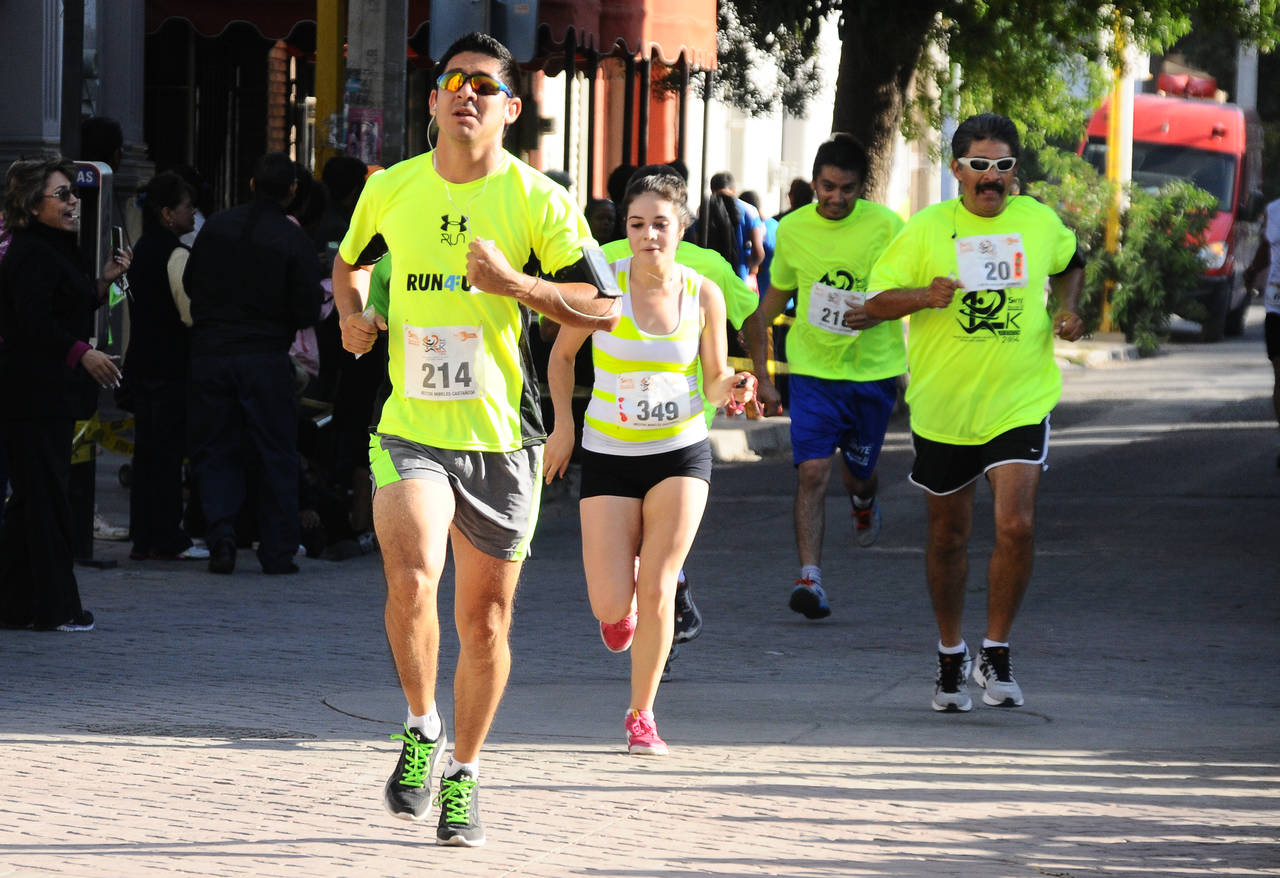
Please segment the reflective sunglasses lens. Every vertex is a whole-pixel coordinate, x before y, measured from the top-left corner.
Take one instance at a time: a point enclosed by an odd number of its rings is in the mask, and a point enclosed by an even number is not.
[[[479,96],[492,96],[509,91],[503,83],[484,73],[467,74],[462,71],[450,71],[441,75],[437,81],[437,86],[441,89],[451,92],[458,92],[464,83],[469,83],[473,91]]]
[[[482,96],[492,96],[496,95],[502,91],[502,85],[496,80],[484,74],[473,74],[470,78],[470,83],[473,91]]]

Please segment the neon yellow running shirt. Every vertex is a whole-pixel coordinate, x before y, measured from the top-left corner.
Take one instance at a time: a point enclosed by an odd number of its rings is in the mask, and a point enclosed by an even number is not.
[[[779,222],[770,283],[780,290],[795,290],[796,317],[786,339],[787,362],[792,373],[827,379],[865,382],[894,377],[906,371],[906,357],[901,320],[889,320],[854,335],[840,326],[842,291],[866,292],[870,271],[884,249],[903,226],[902,218],[886,207],[859,198],[849,216],[836,222],[820,216],[814,203],[787,213]],[[829,294],[835,301],[825,301]]]
[[[990,219],[971,214],[957,198],[919,211],[879,259],[869,281],[874,290],[925,288],[936,277],[958,277],[957,245],[984,236],[1020,235],[1025,261],[1025,286],[996,290],[959,290],[946,309],[927,309],[910,314],[908,340],[910,383],[906,394],[912,430],[927,439],[957,445],[979,445],[1014,427],[1038,423],[1050,412],[1061,394],[1061,373],[1054,360],[1050,317],[1045,306],[1045,286],[1048,276],[1065,270],[1077,246],[1074,234],[1062,224],[1052,209],[1026,196],[1014,196],[999,215]]]
[[[580,260],[582,244],[592,241],[587,223],[564,189],[513,156],[505,155],[502,165],[485,178],[465,184],[447,184],[435,173],[429,153],[399,163],[369,178],[338,253],[352,265],[372,236],[381,233],[393,258],[389,307],[389,376],[394,390],[383,407],[377,432],[454,450],[511,451],[544,441],[536,383],[520,304],[513,298],[489,294],[470,286],[465,275],[468,245],[476,237],[493,240],[512,265],[520,269],[534,254],[549,275]]]

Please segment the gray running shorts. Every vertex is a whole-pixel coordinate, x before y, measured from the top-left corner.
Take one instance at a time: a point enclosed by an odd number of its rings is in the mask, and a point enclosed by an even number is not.
[[[539,512],[543,446],[537,445],[510,452],[492,452],[443,449],[388,435],[373,434],[370,443],[370,464],[375,490],[397,481],[419,478],[433,480],[450,486],[455,496],[456,507],[452,523],[483,553],[505,560],[522,560],[526,557]]]

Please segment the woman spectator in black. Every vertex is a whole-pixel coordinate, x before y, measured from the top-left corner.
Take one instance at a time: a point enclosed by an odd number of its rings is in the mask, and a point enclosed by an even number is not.
[[[186,416],[190,354],[190,306],[181,282],[188,252],[178,238],[194,229],[194,191],[178,174],[169,172],[158,174],[144,188],[141,200],[144,224],[128,274],[129,288],[130,339],[124,362],[124,381],[135,416],[135,437],[130,504],[131,559],[208,559],[208,549],[194,544],[181,527],[183,512],[183,463],[186,447]]]
[[[33,627],[40,630],[91,631],[94,616],[82,607],[73,570],[73,544],[68,494],[74,421],[94,411],[99,388],[119,386],[120,372],[113,358],[86,343],[94,329],[94,311],[106,301],[108,286],[127,269],[132,255],[128,249],[113,254],[96,280],[94,269],[77,246],[78,202],[72,182],[76,173],[71,161],[56,159],[16,162],[10,169],[4,205],[5,226],[13,235],[0,269],[0,371],[8,379],[0,383],[0,401],[13,490],[5,510],[3,526],[4,557],[0,565],[0,621],[10,627]]]

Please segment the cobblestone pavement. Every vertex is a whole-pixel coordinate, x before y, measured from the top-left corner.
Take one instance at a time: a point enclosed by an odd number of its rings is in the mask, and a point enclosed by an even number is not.
[[[861,550],[849,537],[846,500],[832,487],[824,568],[834,615],[810,624],[785,608],[796,565],[789,517],[794,475],[786,457],[718,466],[705,523],[688,565],[706,630],[683,649],[656,707],[669,758],[627,757],[623,744],[628,662],[601,649],[584,596],[574,504],[560,497],[547,504],[517,603],[512,681],[483,758],[481,807],[490,842],[479,850],[437,848],[432,828],[393,821],[381,808],[380,789],[397,756],[393,733],[404,709],[382,631],[382,579],[376,555],[335,563],[303,559],[299,577],[263,577],[248,554],[232,577],[211,576],[200,563],[129,562],[126,543],[96,543],[96,554],[115,569],[77,568],[82,594],[99,623],[88,635],[0,631],[0,876],[404,876],[672,876],[676,875],[905,876],[1280,875],[1280,698],[1276,693],[1280,494],[1267,367],[1255,318],[1245,339],[1212,346],[1172,343],[1166,357],[1069,370],[1039,504],[1037,571],[1015,633],[1014,656],[1027,707],[944,716],[930,711],[935,636],[923,583],[923,502],[903,478],[911,460],[905,421],[895,419],[881,464],[885,528],[878,546]],[[989,501],[980,490],[973,542],[968,640],[980,639],[984,560],[991,547]],[[100,476],[100,507],[122,521],[124,493]],[[441,681],[451,679],[457,640],[445,631]],[[452,617],[446,588],[440,615]],[[447,681],[440,707],[450,717]]]

